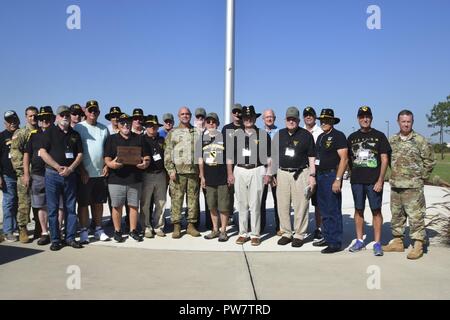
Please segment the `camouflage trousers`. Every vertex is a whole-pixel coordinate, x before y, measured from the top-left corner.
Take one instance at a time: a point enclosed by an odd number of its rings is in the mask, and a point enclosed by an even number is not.
[[[391,190],[391,200],[390,204],[392,217],[391,226],[393,237],[404,237],[407,218],[409,219],[410,237],[413,240],[425,241],[425,224],[424,219],[426,211],[424,192],[423,188],[392,188]]]
[[[198,219],[199,201],[199,183],[197,174],[177,174],[177,177],[175,181],[170,181],[169,188],[170,186],[171,204],[171,217],[172,223],[180,223],[182,206],[183,206],[184,196],[186,193],[188,212],[187,222],[192,223],[196,223]]]
[[[18,203],[17,222],[19,227],[26,227],[30,220],[30,212],[31,204],[30,189],[25,187],[22,180],[22,176],[17,176],[17,189]]]

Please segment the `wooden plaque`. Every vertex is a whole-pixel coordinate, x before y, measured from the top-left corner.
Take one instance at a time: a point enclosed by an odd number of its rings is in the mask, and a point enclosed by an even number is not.
[[[117,161],[126,165],[136,165],[142,163],[142,149],[141,147],[133,146],[118,146],[117,149]]]

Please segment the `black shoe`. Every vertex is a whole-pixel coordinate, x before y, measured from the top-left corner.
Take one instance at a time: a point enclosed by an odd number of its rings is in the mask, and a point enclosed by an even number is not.
[[[326,249],[321,250],[321,253],[325,254],[329,254],[341,251],[341,248],[339,247],[329,246],[325,248]]]
[[[37,242],[38,245],[45,245],[50,243],[50,238],[48,234],[46,235],[42,235]]]
[[[50,250],[53,251],[59,251],[63,246],[61,242],[52,242],[51,247],[50,245]]]
[[[115,241],[121,243],[119,242],[124,242],[124,238],[122,236],[122,232],[120,231],[114,231],[114,239]]]
[[[135,240],[135,241],[139,242],[143,241],[143,239],[139,233],[135,230],[132,230],[129,234],[129,236]]]
[[[316,229],[314,232],[314,234],[313,238],[318,240],[323,239],[323,237],[322,233],[320,229]]]
[[[83,248],[83,245],[79,242],[75,240],[71,240],[73,241],[70,241],[66,243],[68,245],[66,246],[71,246],[73,248],[78,249]]]
[[[320,240],[315,242],[313,242],[313,246],[317,247],[321,247],[328,246],[328,245],[325,239]]]
[[[291,246],[294,247],[298,248],[303,246],[304,242],[302,239],[294,238],[292,241]]]
[[[279,245],[284,245],[282,246],[289,244],[292,240],[291,238],[285,237],[284,236],[280,238],[277,243]]]

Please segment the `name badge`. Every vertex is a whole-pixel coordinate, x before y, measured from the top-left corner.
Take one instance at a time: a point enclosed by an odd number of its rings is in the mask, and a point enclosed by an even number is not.
[[[206,158],[205,162],[208,164],[215,164],[215,159],[211,157],[207,157],[209,158]]]
[[[8,153],[8,158],[11,159],[11,155],[12,154]]]
[[[358,152],[360,158],[368,158],[369,156],[369,151],[367,150],[361,150],[360,152],[359,150],[359,154]]]
[[[65,155],[66,159],[73,159],[74,157],[73,153],[71,152],[66,152]]]
[[[245,149],[243,149],[242,152],[242,156],[245,157],[250,157],[251,155],[251,150]]]
[[[316,159],[315,161],[315,165],[318,165],[316,166],[320,165],[320,159]]]
[[[154,154],[156,155],[152,155],[154,156],[152,157],[154,161],[158,161],[162,159],[160,154]]]
[[[290,148],[286,148],[285,155],[290,157],[294,157],[295,155],[295,150]]]

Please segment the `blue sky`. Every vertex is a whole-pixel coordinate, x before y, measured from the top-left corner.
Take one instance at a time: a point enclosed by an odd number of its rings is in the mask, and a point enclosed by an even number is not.
[[[201,105],[223,118],[224,90],[225,0],[85,0],[81,1],[49,0],[2,0],[0,4],[0,112],[13,108],[22,114],[25,107],[31,105],[83,104],[91,98],[99,101],[103,116],[114,104],[129,112],[136,107],[143,107],[146,113],[161,115],[166,112],[176,113],[180,106],[187,105],[193,110]],[[410,108],[416,115],[415,129],[429,137],[431,133],[425,116],[434,104],[450,95],[450,18],[450,0],[413,1],[349,0],[334,1],[314,0],[236,0],[236,58],[235,100],[245,105],[253,104],[259,112],[266,108],[273,108],[278,116],[278,125],[282,126],[286,108],[293,105],[302,109],[307,105],[313,105],[318,112],[325,107],[332,107],[342,120],[338,127],[348,135],[356,124],[356,110],[361,105],[366,104],[372,107],[374,114],[374,127],[386,132],[386,121],[390,121],[390,134],[397,130],[396,115],[402,108]],[[381,30],[368,30],[366,8],[373,3],[381,8]],[[67,6],[77,4],[81,10],[81,30],[67,30]]]

